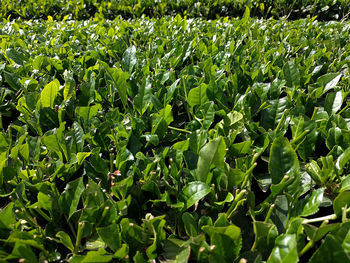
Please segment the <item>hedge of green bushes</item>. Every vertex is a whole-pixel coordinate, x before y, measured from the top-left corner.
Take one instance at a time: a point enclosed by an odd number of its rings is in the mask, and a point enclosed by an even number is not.
[[[178,14],[185,15],[189,17],[202,17],[210,19],[214,19],[220,16],[238,16],[242,15],[247,5],[251,10],[251,15],[259,17],[270,17],[277,18],[285,16],[291,19],[295,19],[310,16],[318,16],[318,20],[336,20],[348,17],[350,10],[350,0],[321,0],[317,1],[313,0],[247,0],[204,0],[200,1],[194,0],[113,0],[109,1],[97,0],[2,0],[0,3],[0,17],[5,18],[15,18],[32,19],[52,17],[59,20],[68,15],[71,19],[86,19],[97,15],[101,15],[106,18],[112,19],[121,14],[124,18],[137,17],[144,15],[151,17],[158,17],[166,15],[174,15]]]

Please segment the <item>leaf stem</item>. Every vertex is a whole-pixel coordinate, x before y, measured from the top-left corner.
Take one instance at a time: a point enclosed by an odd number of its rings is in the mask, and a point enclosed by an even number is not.
[[[74,249],[74,253],[77,253],[79,251],[80,243],[82,237],[84,226],[85,228],[85,223],[83,222],[79,222],[78,225],[77,236],[75,245]]]
[[[267,223],[271,216],[274,208],[275,206],[275,204],[271,204],[268,211],[266,216],[264,222]]]
[[[191,134],[193,133],[189,131],[184,129],[178,128],[172,126],[168,126],[168,128],[175,131],[182,132],[190,134]]]

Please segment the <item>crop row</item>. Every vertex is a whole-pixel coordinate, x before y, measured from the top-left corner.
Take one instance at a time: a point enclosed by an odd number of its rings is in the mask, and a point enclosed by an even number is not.
[[[110,21],[99,18],[82,22],[66,20],[61,22],[15,21],[0,24],[0,189],[2,209],[0,213],[0,255],[4,260],[25,259],[29,262],[70,258],[72,262],[103,262],[132,259],[137,262],[154,259],[230,262],[244,258],[277,262],[296,262],[312,255],[311,262],[323,262],[335,255],[345,262],[350,253],[346,234],[350,228],[347,218],[350,188],[349,172],[350,146],[350,110],[348,101],[350,56],[349,22],[318,22],[314,19],[298,20],[294,22],[250,19],[247,11],[242,19],[223,19],[212,21],[172,17],[126,21],[120,18]],[[322,222],[321,226],[311,223]]]
[[[6,18],[11,15],[12,18],[20,18],[29,19],[46,18],[50,16],[60,20],[67,16],[71,19],[87,19],[96,15],[102,16],[106,18],[113,19],[120,14],[125,18],[146,16],[153,17],[160,17],[166,15],[174,15],[179,14],[183,16],[194,17],[201,17],[211,19],[228,16],[234,17],[242,15],[247,6],[251,9],[252,16],[267,17],[273,17],[278,18],[283,16],[287,16],[293,19],[309,16],[317,16],[321,20],[329,20],[340,19],[349,15],[350,9],[350,4],[349,0],[298,0],[294,1],[282,0],[277,1],[265,0],[252,1],[250,0],[205,0],[201,1],[187,0],[170,1],[166,0],[115,0],[111,1],[95,0],[2,0],[0,3],[0,18]]]

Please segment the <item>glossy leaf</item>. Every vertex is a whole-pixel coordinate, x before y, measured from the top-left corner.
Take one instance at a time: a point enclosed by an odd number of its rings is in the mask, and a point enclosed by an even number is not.
[[[136,55],[136,48],[135,46],[131,46],[127,49],[126,49],[123,55],[122,61],[122,65],[124,70],[130,73],[134,70],[133,69],[137,62]]]
[[[284,65],[283,70],[284,76],[287,82],[287,86],[291,87],[294,86],[299,86],[300,84],[300,73],[298,67],[291,61],[289,61]]]
[[[223,167],[224,165],[224,159],[226,152],[226,146],[224,141],[222,137],[215,138],[217,139],[212,140],[208,143],[200,150],[198,162],[197,167],[197,177],[199,181],[205,182],[209,185],[211,178],[207,176],[209,172],[212,165],[215,165],[215,167]]]
[[[188,104],[192,107],[197,105],[201,105],[207,101],[208,99],[206,94],[207,86],[206,84],[201,84],[201,85],[197,87],[192,89],[189,91],[187,100]]]
[[[293,173],[298,172],[299,168],[299,164],[297,156],[295,152],[291,146],[289,140],[283,137],[277,137],[273,142],[271,148],[269,159],[269,172],[271,176],[272,182],[273,184],[277,184],[281,181],[284,176],[290,174],[288,173]]]
[[[40,99],[41,105],[42,107],[46,107],[53,108],[55,99],[57,95],[60,84],[58,80],[56,78],[55,80],[46,85],[42,91],[41,92]]]
[[[136,96],[134,102],[134,104],[136,108],[141,115],[143,115],[149,106],[151,102],[152,88],[150,83],[148,82],[150,81],[146,81],[145,85],[141,85],[139,88],[138,94]]]
[[[60,197],[59,200],[60,207],[63,213],[64,213],[70,218],[77,209],[80,199],[80,198],[82,194],[85,189],[83,182],[83,178],[81,177],[77,179],[69,183],[68,183]]]
[[[337,216],[341,216],[342,214],[342,209],[344,208],[346,209],[350,207],[350,191],[343,191],[345,192],[341,192],[335,199],[333,203],[333,208],[334,212]]]
[[[285,234],[278,236],[275,242],[275,246],[268,260],[267,261],[268,263],[277,262],[281,262],[288,263],[297,262],[300,260],[299,259],[296,246],[297,246],[296,235],[286,234]]]
[[[329,115],[335,114],[341,107],[343,102],[343,93],[340,91],[339,91],[335,93],[328,93],[326,97],[325,104],[325,109]]]
[[[229,261],[237,257],[241,249],[242,244],[241,229],[232,224],[226,227],[206,226],[202,227],[203,231],[210,236],[210,244],[214,248],[210,257],[211,261],[219,262],[221,260],[225,261]]]
[[[184,203],[183,211],[187,209],[196,203],[197,203],[208,194],[210,193],[210,188],[205,183],[197,181],[193,182],[191,182],[186,185],[182,190],[178,199]]]

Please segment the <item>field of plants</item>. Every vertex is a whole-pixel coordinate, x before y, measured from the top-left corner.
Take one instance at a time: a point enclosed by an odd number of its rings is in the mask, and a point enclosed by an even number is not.
[[[350,23],[347,19],[350,4],[346,1],[170,1],[120,1],[110,2],[98,0],[25,1],[3,0],[0,4],[0,206],[0,262],[255,262],[284,263],[305,262],[350,262],[350,100]],[[189,5],[187,12],[180,8]]]

